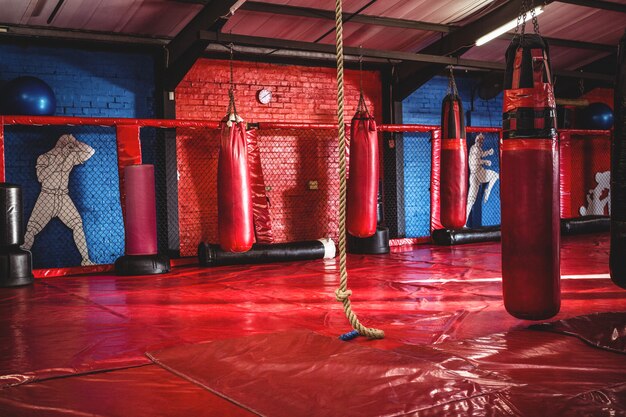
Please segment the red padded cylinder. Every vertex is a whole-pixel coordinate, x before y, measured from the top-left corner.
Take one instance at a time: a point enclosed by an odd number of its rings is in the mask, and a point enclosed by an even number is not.
[[[353,118],[351,124],[349,175],[347,186],[347,198],[346,227],[348,232],[353,236],[361,238],[370,237],[376,232],[377,222],[377,203],[379,170],[378,159],[378,138],[376,124],[373,118],[364,112],[357,112]]]
[[[464,226],[466,221],[466,210],[468,186],[468,159],[464,118],[461,99],[457,95],[449,94],[444,99],[442,105],[442,137],[441,141],[440,208],[441,223],[446,228],[460,228]]]
[[[224,124],[222,128],[218,165],[218,235],[220,247],[225,251],[232,252],[244,252],[249,250],[254,242],[254,232],[252,208],[252,194],[247,152],[245,123],[233,123],[230,127]]]
[[[538,34],[514,38],[506,53],[507,68],[505,73],[503,109],[503,138],[501,144],[501,225],[503,294],[505,307],[510,314],[520,319],[537,320],[549,318],[557,314],[560,307],[560,268],[559,164],[555,101],[551,81],[547,45]]]
[[[503,292],[505,307],[510,314],[521,319],[539,320],[551,317],[558,313],[560,306],[559,242],[560,238],[558,145],[556,139],[526,139],[504,140],[501,146],[501,225]]]
[[[124,168],[125,217],[124,221],[125,231],[126,255],[153,255],[157,253],[156,211],[155,192],[154,165],[141,164],[139,165],[129,165]]]

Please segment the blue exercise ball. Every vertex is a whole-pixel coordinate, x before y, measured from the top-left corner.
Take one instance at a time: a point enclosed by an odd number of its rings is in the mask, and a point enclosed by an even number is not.
[[[5,84],[0,94],[0,101],[2,114],[11,115],[41,115],[39,116],[54,115],[56,108],[56,99],[53,91],[50,86],[40,79],[32,76],[23,76],[13,79]]]
[[[613,112],[610,106],[604,103],[598,102],[592,103],[583,111],[583,128],[588,129],[607,130],[613,128]]]

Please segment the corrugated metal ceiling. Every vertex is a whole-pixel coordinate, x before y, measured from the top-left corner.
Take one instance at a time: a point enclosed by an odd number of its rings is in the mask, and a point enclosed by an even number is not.
[[[175,37],[203,6],[192,1],[158,0],[64,0],[59,8],[59,0],[0,0],[0,24],[19,25],[160,37]],[[541,34],[550,37],[612,45],[616,45],[626,26],[626,14],[555,2],[548,5],[539,19]],[[501,4],[503,0],[377,0],[360,13],[364,15],[446,24],[463,25]],[[333,29],[333,22],[328,19],[280,15],[242,10],[236,12],[221,31],[226,33],[310,42],[333,43],[334,35],[322,36]],[[434,32],[349,22],[345,24],[345,45],[350,46],[393,51],[417,52],[445,34]],[[574,69],[604,56],[607,52],[585,49],[553,47],[552,58],[555,68]],[[480,47],[475,47],[464,54],[463,58],[501,63],[508,41],[496,40]],[[266,3],[328,10],[333,11],[335,0],[263,0],[259,3]],[[370,0],[344,0],[344,12],[354,13],[368,4]],[[626,0],[612,0],[616,3],[626,4]]]

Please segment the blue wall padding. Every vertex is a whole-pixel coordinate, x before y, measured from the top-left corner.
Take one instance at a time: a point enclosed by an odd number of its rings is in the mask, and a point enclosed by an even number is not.
[[[405,224],[407,237],[417,237],[428,236],[430,232],[430,166],[431,162],[430,143],[426,149],[417,144],[424,141],[411,141],[405,139],[404,146]],[[402,102],[402,122],[406,124],[422,124],[439,126],[441,122],[441,102],[447,93],[448,78],[444,76],[436,76],[413,93]],[[478,81],[474,79],[456,76],[456,81],[459,94],[463,102],[467,126],[501,127],[502,93],[490,100],[482,100],[475,95],[472,111],[472,90],[476,89]],[[495,225],[500,223],[499,180],[494,187],[487,203],[479,207],[479,198],[482,198],[484,186],[481,186],[474,210],[467,225],[473,227],[484,225]],[[494,147],[494,155],[487,158],[492,162],[491,168],[499,172],[497,138],[496,134],[485,134],[484,150]],[[468,134],[468,150],[474,142],[475,134]]]
[[[404,157],[404,174],[406,234],[407,237],[415,237],[428,236],[430,233],[430,180],[431,158],[431,145],[429,133],[406,133],[403,135]]]
[[[6,177],[8,182],[22,184],[23,190],[25,225],[29,219],[41,187],[36,176],[36,163],[38,156],[52,149],[61,135],[71,133],[78,140],[86,143],[95,150],[95,154],[83,164],[74,167],[70,175],[69,193],[82,218],[91,260],[96,263],[111,263],[124,252],[124,231],[120,204],[115,135],[115,128],[87,126],[83,127],[49,126],[5,126],[5,153],[14,157],[6,159]],[[79,265],[81,260],[70,230],[59,219],[54,219],[37,235],[32,249],[34,268],[47,268],[73,266]]]

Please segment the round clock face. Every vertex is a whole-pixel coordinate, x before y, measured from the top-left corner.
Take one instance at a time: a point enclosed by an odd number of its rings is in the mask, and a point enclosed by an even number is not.
[[[266,89],[262,89],[257,92],[257,97],[258,101],[262,104],[267,104],[271,101],[272,97],[272,92]]]

